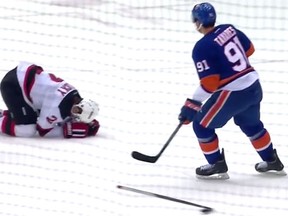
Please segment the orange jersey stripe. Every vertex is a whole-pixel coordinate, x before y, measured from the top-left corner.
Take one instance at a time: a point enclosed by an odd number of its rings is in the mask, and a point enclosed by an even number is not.
[[[203,127],[207,127],[213,119],[221,109],[227,100],[231,92],[229,91],[222,91],[219,96],[217,100],[213,106],[210,109],[204,117],[200,123]]]
[[[250,47],[246,52],[246,56],[248,57],[252,55],[254,53],[255,49],[253,44],[251,43]]]
[[[219,88],[220,80],[220,75],[212,75],[202,78],[200,82],[202,86],[207,92],[211,92],[212,93],[218,89]]]
[[[220,81],[220,85],[219,86],[221,87],[231,82],[239,77],[240,77],[252,71],[254,71],[254,68],[252,67],[250,67],[232,76],[227,78]]]
[[[252,71],[254,71],[254,67],[250,67],[229,77],[224,79],[220,80],[220,75],[218,75],[216,74],[205,77],[200,80],[200,83],[204,90],[211,93],[215,92],[215,91],[223,86],[244,75]]]

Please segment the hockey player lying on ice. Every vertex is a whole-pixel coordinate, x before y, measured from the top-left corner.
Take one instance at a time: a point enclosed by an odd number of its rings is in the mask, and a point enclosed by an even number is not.
[[[21,62],[18,66],[7,73],[1,81],[1,93],[4,101],[8,109],[0,111],[0,122],[1,132],[10,136],[23,137],[33,137],[39,135],[45,137],[83,138],[89,136],[95,136],[100,126],[98,121],[95,118],[99,111],[98,104],[91,100],[86,100],[81,97],[77,89],[68,83],[52,74],[44,71],[41,66],[25,62]]]

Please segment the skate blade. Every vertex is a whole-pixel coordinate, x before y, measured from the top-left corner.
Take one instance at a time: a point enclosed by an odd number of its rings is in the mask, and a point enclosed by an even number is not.
[[[199,179],[212,180],[226,180],[230,178],[228,174],[226,173],[218,173],[216,174],[211,175],[207,176],[197,175],[195,176]]]
[[[259,172],[260,174],[269,175],[282,176],[286,176],[287,174],[284,170],[278,171],[272,170],[270,170],[266,172]]]
[[[274,174],[281,176],[286,176],[288,174],[283,170],[279,171],[278,171]]]

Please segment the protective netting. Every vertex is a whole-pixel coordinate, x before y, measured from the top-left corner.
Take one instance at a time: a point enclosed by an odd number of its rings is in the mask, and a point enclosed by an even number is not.
[[[181,199],[215,208],[214,215],[244,216],[255,215],[287,215],[288,187],[287,177],[261,176],[254,171],[254,164],[260,160],[247,139],[231,121],[218,133],[221,147],[225,148],[227,162],[231,179],[226,181],[200,181],[195,178],[195,168],[206,163],[190,126],[182,127],[156,164],[148,164],[131,159],[130,152],[135,150],[151,155],[156,155],[178,124],[177,116],[183,103],[193,92],[198,80],[191,58],[191,50],[194,44],[201,36],[194,28],[190,20],[190,12],[196,1],[176,0],[147,0],[143,1],[121,0],[106,1],[102,0],[11,0],[0,2],[0,50],[1,62],[0,67],[1,77],[9,70],[15,67],[20,60],[30,61],[41,65],[46,69],[67,80],[77,87],[84,97],[89,97],[100,103],[100,117],[101,128],[97,137],[79,140],[41,139],[25,139],[0,136],[0,204],[0,215],[11,216],[69,216],[78,215],[89,216],[102,215],[125,216],[138,214],[145,215],[200,215],[199,208],[119,190],[115,186],[120,184]],[[215,6],[218,16],[218,23],[231,23],[245,32],[254,42],[256,52],[251,58],[251,63],[259,73],[263,84],[264,96],[262,107],[262,118],[272,137],[273,142],[283,163],[287,166],[288,92],[287,88],[288,48],[288,7],[285,0],[241,0],[209,1]],[[5,107],[1,98],[1,107]]]

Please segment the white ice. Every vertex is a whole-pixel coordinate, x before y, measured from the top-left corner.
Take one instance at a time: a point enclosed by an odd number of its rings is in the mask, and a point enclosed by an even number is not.
[[[34,62],[77,86],[83,97],[92,98],[100,104],[100,114],[98,118],[101,124],[99,134],[94,138],[68,140],[35,138],[31,139],[15,138],[0,135],[0,216],[121,216],[152,215],[181,216],[202,215],[199,208],[117,189],[118,184],[164,195],[211,207],[215,210],[210,215],[221,216],[288,215],[288,178],[255,173],[254,166],[260,159],[246,137],[230,122],[218,132],[221,147],[225,148],[230,178],[226,181],[209,181],[197,180],[195,176],[195,168],[206,163],[190,125],[182,127],[161,157],[156,163],[150,164],[134,160],[130,155],[132,151],[136,150],[149,155],[157,154],[177,125],[177,116],[183,103],[193,92],[198,80],[191,58],[191,50],[194,44],[201,36],[195,30],[190,20],[190,11],[196,1],[178,0],[147,0],[143,1],[121,0],[108,1],[100,0],[29,0],[10,0],[0,2],[0,57],[0,72],[2,76],[23,60]],[[247,33],[255,44],[256,52],[250,61],[260,74],[264,92],[262,107],[262,119],[270,133],[275,147],[284,165],[288,166],[288,123],[288,92],[287,88],[288,48],[288,25],[286,0],[218,1],[213,1],[218,12],[218,23],[230,22]],[[2,98],[0,105],[5,108]]]

